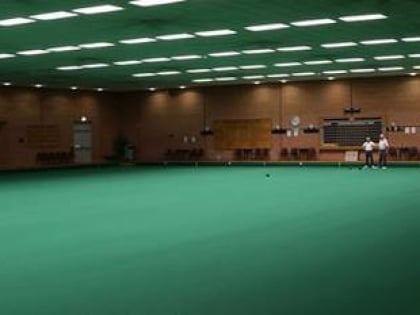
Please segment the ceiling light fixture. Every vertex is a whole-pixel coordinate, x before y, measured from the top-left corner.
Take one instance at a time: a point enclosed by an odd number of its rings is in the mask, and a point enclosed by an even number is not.
[[[141,78],[150,77],[156,76],[156,74],[154,73],[135,73],[137,74],[133,74],[133,77]]]
[[[225,81],[233,81],[238,79],[235,77],[220,77],[215,79],[217,81],[222,81],[220,82]]]
[[[119,42],[123,44],[140,44],[156,42],[157,40],[153,38],[149,38],[145,37],[147,38],[136,38],[132,39],[120,40]]]
[[[92,43],[82,44],[78,46],[81,48],[88,49],[92,49],[103,48],[115,46],[115,44],[107,42],[98,42],[96,43]]]
[[[284,63],[277,63],[273,66],[278,67],[290,67],[299,66],[303,65],[299,62],[288,62]]]
[[[330,71],[325,71],[322,73],[327,74],[345,74],[349,72],[346,70],[328,70]]]
[[[388,55],[386,56],[380,56],[374,57],[374,59],[379,61],[394,60],[403,59],[406,57],[403,55]]]
[[[211,72],[211,69],[190,69],[185,72],[193,74],[202,73],[206,73]]]
[[[301,72],[297,73],[292,73],[292,76],[298,77],[311,76],[315,75],[317,73],[311,72]]]
[[[56,47],[48,48],[47,51],[52,52],[61,52],[76,51],[81,49],[80,47],[76,46],[59,46],[61,47]]]
[[[168,76],[181,74],[181,72],[179,71],[161,71],[163,72],[158,72],[157,75],[164,76]]]
[[[338,42],[336,43],[330,43],[322,44],[321,46],[324,48],[330,49],[337,48],[342,48],[358,46],[358,44],[354,42]]]
[[[171,61],[171,59],[166,57],[159,57],[155,58],[147,58],[142,60],[143,62],[148,63],[155,63],[166,62]]]
[[[212,69],[217,72],[232,71],[238,70],[238,68],[234,66],[230,66],[226,67],[216,67]]]
[[[30,16],[30,18],[38,20],[44,20],[42,21],[53,20],[69,18],[77,16],[77,14],[75,13],[64,11],[56,11],[58,12],[53,12],[41,14]]]
[[[399,41],[395,39],[376,39],[374,40],[365,40],[360,42],[361,44],[366,45],[374,45],[389,44],[396,43]]]
[[[340,59],[336,59],[335,62],[340,63],[347,63],[362,62],[366,60],[363,58],[342,58]]]
[[[358,22],[367,21],[378,20],[387,19],[388,17],[382,14],[365,14],[363,15],[344,16],[339,18],[339,19],[345,22]]]
[[[187,33],[181,33],[179,34],[173,34],[157,36],[156,38],[160,40],[169,41],[178,40],[195,38],[195,36],[191,34]]]
[[[251,80],[262,79],[266,77],[263,75],[254,75],[252,76],[246,76],[242,77],[243,79],[247,80]]]
[[[371,68],[367,68],[363,69],[351,69],[350,72],[353,73],[371,73],[376,71],[375,69]]]
[[[289,28],[290,26],[286,24],[282,23],[274,23],[272,24],[268,24],[256,25],[245,27],[246,30],[256,32],[265,31],[269,31],[282,29]]]
[[[103,63],[97,63],[95,64],[87,64],[82,66],[82,69],[91,69],[102,68],[109,67],[109,64]]]
[[[228,51],[226,52],[218,52],[209,54],[210,57],[229,57],[236,56],[240,55],[240,53],[235,51]]]
[[[288,74],[270,74],[266,76],[269,78],[285,78],[291,76]]]
[[[239,68],[243,70],[248,70],[263,69],[267,67],[268,66],[262,65],[246,65],[244,66],[240,66]]]
[[[113,63],[113,64],[118,66],[122,66],[137,65],[142,63],[141,61],[137,60],[128,60],[124,61],[118,61]]]
[[[100,6],[95,6],[80,8],[72,10],[74,12],[82,14],[90,15],[106,13],[114,12],[123,10],[124,8],[118,6],[112,5],[98,5]]]
[[[283,52],[288,52],[301,51],[305,51],[313,49],[309,46],[292,46],[290,47],[281,47],[277,49],[278,51]]]
[[[200,83],[213,82],[214,80],[210,78],[204,78],[202,79],[197,79],[193,80],[193,82],[198,83]]]
[[[35,22],[34,20],[26,18],[18,17],[16,18],[7,19],[3,20],[0,20],[0,26],[9,27],[19,25],[27,24]]]
[[[196,32],[195,35],[203,37],[210,37],[225,36],[237,34],[237,32],[229,29],[223,29],[219,30],[207,31]]]
[[[178,61],[193,60],[200,59],[203,57],[199,55],[180,55],[182,56],[176,56],[170,58],[173,60]]]
[[[0,59],[5,59],[17,57],[13,54],[6,54],[2,53],[4,54],[0,54]]]
[[[394,67],[381,67],[377,69],[380,71],[384,71],[382,72],[391,71],[400,71],[404,70],[404,67],[398,66]]]
[[[250,55],[255,54],[266,54],[273,53],[276,51],[272,49],[255,49],[253,50],[243,50],[242,53]]]
[[[130,4],[143,7],[150,7],[155,6],[172,4],[186,1],[184,0],[137,0],[133,1],[130,1]]]
[[[80,66],[60,66],[62,67],[58,67],[55,69],[62,71],[68,71],[79,70],[83,68]]]
[[[407,42],[420,42],[420,36],[416,37],[410,37],[402,38],[402,41]]]
[[[328,60],[313,60],[315,61],[310,61],[304,62],[304,64],[309,65],[322,65],[334,63],[332,61]]]
[[[30,56],[39,55],[47,54],[50,52],[47,50],[35,49],[37,50],[29,50],[17,52],[17,54],[26,56]]]
[[[303,27],[317,26],[324,25],[333,24],[337,23],[335,20],[331,19],[313,19],[311,20],[307,20],[294,22],[290,23],[294,26],[301,27]]]

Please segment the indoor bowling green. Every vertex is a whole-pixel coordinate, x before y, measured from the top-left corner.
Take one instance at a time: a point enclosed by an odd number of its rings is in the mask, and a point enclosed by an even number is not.
[[[307,168],[238,166],[224,167],[182,167],[101,168],[86,170],[38,172],[2,175],[0,179],[2,205],[0,234],[2,253],[0,274],[1,310],[3,314],[295,314],[415,314],[419,310],[420,256],[418,248],[420,214],[418,210],[420,202],[418,173],[409,168],[393,169],[385,172],[363,171],[356,168],[314,167]]]
[[[3,0],[0,9],[0,315],[281,315],[374,315],[420,315],[420,63],[420,2],[365,0],[355,1],[165,0],[119,0],[27,1]]]

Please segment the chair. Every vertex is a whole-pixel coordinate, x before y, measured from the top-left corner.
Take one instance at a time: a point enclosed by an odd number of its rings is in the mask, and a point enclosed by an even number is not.
[[[295,161],[299,160],[300,156],[299,155],[299,149],[295,148],[292,148],[290,152],[290,155],[291,159]]]
[[[388,151],[388,155],[390,159],[396,161],[398,158],[398,153],[396,148],[394,147],[390,147]]]
[[[283,160],[289,160],[289,150],[286,148],[282,148],[280,152],[280,159]]]

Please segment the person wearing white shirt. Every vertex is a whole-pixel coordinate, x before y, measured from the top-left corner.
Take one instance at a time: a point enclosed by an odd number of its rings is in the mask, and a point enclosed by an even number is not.
[[[376,167],[374,165],[373,151],[375,147],[375,143],[372,141],[370,137],[367,137],[365,142],[364,142],[362,146],[364,150],[365,154],[366,160],[365,168],[369,168],[368,167],[372,168]]]
[[[380,156],[379,163],[379,167],[383,168],[381,169],[386,169],[387,165],[387,155],[389,147],[389,143],[384,134],[382,134],[381,133],[380,138],[378,145]]]

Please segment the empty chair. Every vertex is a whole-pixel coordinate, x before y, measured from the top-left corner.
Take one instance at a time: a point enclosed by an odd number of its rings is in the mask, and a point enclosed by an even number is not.
[[[417,147],[412,147],[408,148],[408,159],[411,160],[417,160],[418,156],[418,151]]]
[[[286,148],[282,148],[280,152],[280,159],[283,160],[288,160],[289,158],[289,150]]]
[[[395,161],[396,160],[398,159],[398,152],[396,148],[394,147],[390,147],[388,151],[388,155],[390,159]]]
[[[299,149],[295,148],[292,148],[290,152],[290,155],[291,159],[297,161],[295,160],[299,160],[300,156],[299,158]]]

